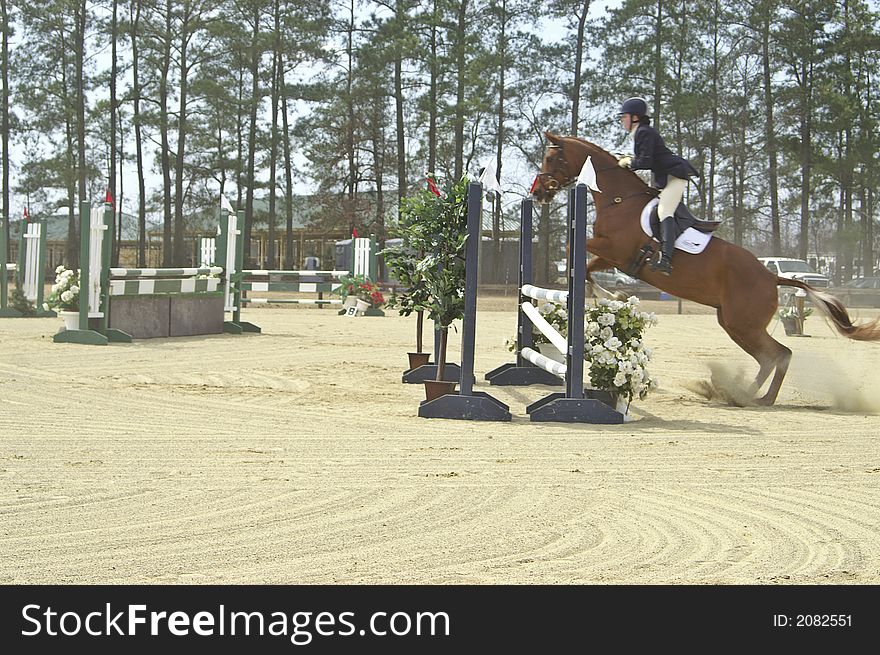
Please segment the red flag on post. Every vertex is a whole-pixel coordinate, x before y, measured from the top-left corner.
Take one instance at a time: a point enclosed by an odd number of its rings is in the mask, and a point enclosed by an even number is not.
[[[113,198],[110,192],[109,188],[106,188],[105,202],[111,205],[111,207],[115,207]]]
[[[352,232],[352,238],[354,239],[358,238],[358,232],[356,227],[353,227]]]
[[[30,221],[28,210],[26,205],[23,211],[23,216],[24,222],[29,223]]]
[[[436,195],[437,197],[441,197],[442,195],[440,191],[437,187],[434,181],[430,176],[426,176],[427,183],[430,191]]]
[[[536,189],[539,182],[540,176],[538,175],[537,174],[530,189],[529,194],[533,194]]]

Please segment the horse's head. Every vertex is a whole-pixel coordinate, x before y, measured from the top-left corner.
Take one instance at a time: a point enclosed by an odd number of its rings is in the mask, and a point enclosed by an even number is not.
[[[581,168],[574,169],[566,155],[564,138],[547,131],[545,135],[550,143],[544,155],[540,171],[531,190],[532,194],[538,203],[550,201],[558,191],[576,178]]]
[[[606,181],[610,178],[614,178],[614,182],[624,177],[628,183],[636,182],[645,185],[638,177],[629,170],[619,168],[613,155],[602,148],[588,141],[579,138],[558,136],[548,131],[544,133],[550,144],[545,153],[540,171],[530,191],[538,203],[550,201],[560,189],[575,181],[580,173],[587,156],[591,156],[595,169]],[[600,187],[604,180],[600,179]]]

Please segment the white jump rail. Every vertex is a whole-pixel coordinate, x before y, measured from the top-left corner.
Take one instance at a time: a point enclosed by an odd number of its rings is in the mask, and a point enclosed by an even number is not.
[[[557,331],[543,318],[537,308],[529,302],[523,302],[521,306],[522,310],[533,324],[543,335],[549,339],[551,343],[561,354],[568,355],[568,340]]]
[[[568,302],[568,291],[554,290],[533,286],[535,285],[526,284],[521,287],[521,294],[536,300],[543,300],[563,304]]]
[[[567,369],[566,365],[551,359],[530,348],[526,347],[521,350],[522,356],[530,362],[552,374],[556,375],[564,379]]]

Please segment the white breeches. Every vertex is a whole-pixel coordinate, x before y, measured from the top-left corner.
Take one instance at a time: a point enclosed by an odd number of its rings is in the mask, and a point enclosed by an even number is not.
[[[681,201],[688,182],[683,179],[669,175],[667,184],[660,192],[659,196],[658,215],[661,221],[674,215],[675,210]]]

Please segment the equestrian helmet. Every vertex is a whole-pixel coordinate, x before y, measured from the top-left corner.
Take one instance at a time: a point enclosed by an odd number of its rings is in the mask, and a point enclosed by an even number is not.
[[[642,116],[648,116],[648,107],[646,102],[643,98],[637,97],[627,99],[623,102],[618,113],[619,115],[628,114]]]

